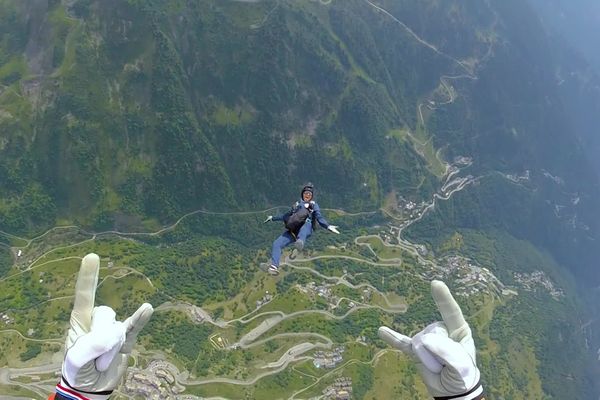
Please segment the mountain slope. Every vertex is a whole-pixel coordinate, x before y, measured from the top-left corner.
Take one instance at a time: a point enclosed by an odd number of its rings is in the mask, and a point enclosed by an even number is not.
[[[260,210],[292,203],[304,181],[314,181],[321,206],[349,211],[398,210],[399,203],[430,201],[450,194],[454,177],[470,184],[447,201],[435,202],[435,209],[406,230],[405,236],[437,255],[455,233],[471,232],[474,248],[483,235],[543,254],[538,263],[560,264],[563,276],[575,276],[572,293],[598,285],[599,184],[596,130],[600,98],[593,89],[598,76],[565,41],[557,41],[533,3],[512,0],[479,2],[367,0],[302,1],[128,0],[0,0],[0,231],[31,237],[56,225],[74,224],[89,230],[155,231],[195,210],[226,211]],[[498,341],[515,355],[525,348],[523,363],[531,366],[557,338],[518,342],[502,341],[513,332],[507,327]],[[539,387],[550,396],[578,396],[576,386],[564,391],[549,382],[561,374],[541,367]],[[241,230],[231,240],[258,246],[254,228]],[[558,319],[584,306],[576,302],[553,307]],[[495,273],[501,274],[505,247],[494,261]],[[9,271],[13,264],[7,249],[0,271]],[[221,235],[217,221],[201,235]],[[501,319],[515,311],[504,304],[497,314]],[[523,266],[511,260],[506,276]],[[563,330],[573,319],[565,317],[556,324]],[[546,298],[540,298],[534,307],[542,307]],[[459,174],[450,164],[463,166]]]
[[[499,170],[505,174],[544,170],[566,182],[564,192],[581,193],[580,216],[594,233],[598,219],[588,200],[598,197],[597,177],[590,169],[577,139],[569,131],[568,117],[557,90],[552,90],[552,49],[540,28],[524,21],[535,21],[535,15],[523,5],[484,3],[469,7],[453,2],[431,2],[418,8],[408,3],[334,2],[328,6],[301,2],[217,3],[205,1],[195,3],[138,1],[102,3],[82,0],[66,6],[59,2],[5,3],[4,24],[11,33],[3,46],[4,117],[2,121],[6,203],[2,208],[4,228],[21,231],[51,224],[54,218],[66,215],[100,227],[120,223],[119,214],[172,218],[195,208],[218,209],[289,201],[289,197],[304,180],[316,180],[323,200],[356,209],[376,207],[391,190],[416,199],[431,192],[437,175],[443,173],[436,160],[419,149],[418,143],[433,138],[434,149],[442,149],[448,159],[460,154],[474,157],[476,171]],[[389,135],[392,128],[411,133],[418,139]],[[552,193],[542,199],[554,203]]]

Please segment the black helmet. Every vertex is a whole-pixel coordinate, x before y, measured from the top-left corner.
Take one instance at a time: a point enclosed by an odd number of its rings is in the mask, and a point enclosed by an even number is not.
[[[314,198],[314,188],[313,184],[309,182],[310,183],[305,184],[302,189],[301,193],[301,197],[303,196],[304,192],[310,192],[313,196]]]

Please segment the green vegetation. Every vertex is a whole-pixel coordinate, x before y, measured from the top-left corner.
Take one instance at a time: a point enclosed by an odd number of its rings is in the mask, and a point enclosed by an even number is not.
[[[401,248],[397,246],[386,245],[380,237],[366,237],[368,238],[358,240],[358,243],[363,243],[369,246],[374,252],[376,256],[380,259],[384,261],[388,259],[397,259],[402,257],[403,253]]]
[[[553,398],[561,398],[565,396],[588,396],[585,388],[555,384],[561,381],[563,372],[568,369],[575,376],[586,375],[580,368],[585,368],[580,361],[573,363],[574,359],[585,360],[587,356],[582,336],[574,333],[572,327],[580,325],[582,307],[575,298],[576,290],[571,280],[560,273],[555,261],[548,254],[540,253],[530,243],[516,239],[501,231],[490,231],[460,230],[460,232],[441,236],[434,242],[440,244],[438,250],[441,254],[454,254],[457,250],[448,246],[448,241],[455,241],[458,234],[461,238],[461,252],[491,270],[505,284],[518,286],[513,272],[528,273],[539,270],[547,274],[554,283],[566,290],[567,296],[556,300],[544,291],[538,290],[531,292],[520,290],[517,296],[508,300],[485,302],[479,305],[463,307],[467,314],[484,312],[472,322],[481,328],[476,332],[479,337],[477,344],[482,373],[488,386],[493,387],[489,395],[498,396],[508,395],[517,398],[541,397],[542,393]],[[568,353],[550,351],[557,346],[569,347]],[[507,376],[521,375],[512,379]]]
[[[386,191],[413,190],[425,180],[430,192],[436,179],[424,170],[415,174],[414,165],[426,164],[410,146],[391,145],[383,138],[400,116],[394,101],[405,103],[400,90],[386,88],[377,82],[385,73],[385,61],[378,55],[374,63],[364,45],[378,44],[374,37],[345,32],[347,25],[363,20],[360,14],[333,3],[326,13],[319,4],[296,6],[291,1],[275,9],[266,4],[233,6],[206,0],[192,4],[125,2],[98,16],[93,2],[81,0],[69,7],[54,3],[36,12],[49,14],[42,28],[49,41],[24,30],[25,15],[8,0],[0,20],[7,33],[2,50],[7,58],[0,70],[0,80],[24,81],[33,64],[21,56],[27,40],[41,62],[34,86],[44,94],[40,97],[15,84],[14,89],[24,112],[19,112],[18,130],[10,118],[0,121],[9,133],[2,148],[6,181],[0,183],[5,193],[0,204],[1,228],[13,232],[32,233],[51,226],[58,216],[99,229],[117,226],[128,217],[154,216],[166,221],[201,206],[216,210],[289,202],[289,193],[297,193],[297,175],[319,182],[319,195],[325,204],[344,204],[353,209],[375,208]],[[171,26],[172,17],[181,13],[189,18],[189,25]],[[126,34],[116,22],[119,14],[129,21]],[[43,114],[25,110],[25,106],[43,107]],[[186,49],[182,37],[197,44]],[[36,131],[36,141],[26,138],[29,131]],[[260,186],[262,195],[247,197]],[[360,21],[360,30],[368,31],[368,24]],[[339,181],[347,181],[347,187],[339,191]],[[343,151],[335,150],[337,142],[344,143]],[[291,61],[263,63],[271,59]],[[305,141],[307,131],[313,139]]]
[[[182,315],[166,316],[163,314],[159,313],[152,318],[147,327],[143,332],[141,337],[151,345],[173,354],[182,364],[184,368],[191,371],[195,370],[199,364],[203,365],[208,362],[209,355],[211,354],[211,348],[207,340],[211,333],[211,329],[205,326],[191,323],[187,317]]]
[[[341,320],[317,313],[302,314],[274,326],[268,334],[301,331],[322,334],[347,345],[351,362],[327,376],[304,362],[248,385],[210,384],[187,388],[193,394],[239,398],[281,398],[325,378],[305,392],[315,396],[337,376],[352,376],[355,398],[412,398],[407,389],[418,383],[410,363],[396,353],[377,355],[382,346],[375,328],[384,323],[404,332],[415,332],[437,317],[418,257],[373,237],[353,240],[400,224],[377,211],[389,194],[420,204],[440,189],[447,164],[457,156],[470,156],[474,163],[455,177],[471,174],[478,179],[402,232],[409,240],[427,245],[429,262],[447,255],[463,255],[490,269],[505,285],[516,286],[514,272],[544,271],[566,294],[558,301],[542,293],[519,291],[517,297],[482,295],[462,299],[480,347],[482,370],[491,398],[591,398],[595,388],[583,349],[598,334],[573,330],[589,317],[576,292],[598,283],[600,250],[596,244],[600,187],[580,136],[579,120],[598,126],[597,116],[570,117],[570,107],[584,108],[579,96],[595,85],[587,70],[561,44],[549,39],[532,12],[514,0],[502,2],[377,2],[388,14],[361,0],[331,1],[266,0],[261,2],[128,0],[105,5],[101,0],[50,1],[29,6],[15,0],[0,0],[0,289],[0,311],[13,319],[0,336],[0,365],[18,366],[46,358],[58,345],[40,345],[30,339],[63,341],[80,257],[93,250],[103,257],[97,301],[114,306],[119,316],[128,316],[142,302],[192,304],[225,321],[266,312],[327,311],[339,318],[351,309],[345,299],[334,310],[324,297],[300,293],[294,285],[333,283],[302,266],[329,277],[344,277],[355,289],[339,284],[332,293],[358,301],[366,284],[407,304],[407,313],[387,313],[375,308],[354,310]],[[196,323],[180,310],[157,312],[142,338],[145,356],[159,350],[191,375],[249,380],[256,376],[257,359],[275,361],[303,338],[280,337],[250,349],[219,350],[209,342],[214,333],[234,343],[266,318],[218,327]],[[265,277],[256,266],[267,259],[270,242],[283,230],[280,224],[262,225],[261,220],[295,201],[300,185],[309,179],[317,185],[317,198],[329,222],[341,226],[341,236],[315,231],[305,256],[332,256],[285,265],[279,278]],[[559,71],[573,71],[569,91],[578,96],[572,107],[554,82]],[[267,290],[275,297],[258,312],[254,309]],[[17,387],[1,387],[4,394],[34,396]],[[370,305],[386,306],[382,295],[374,292]],[[382,261],[398,258],[398,265],[379,265]],[[358,336],[365,336],[367,344],[354,347]],[[528,179],[506,178],[527,171]],[[236,211],[250,214],[209,214]],[[373,213],[346,215],[359,210]]]
[[[2,246],[0,246],[0,278],[4,276],[5,276],[12,266],[13,262],[12,254],[9,248]]]
[[[39,355],[41,353],[42,349],[41,345],[38,343],[29,343],[26,345],[26,349],[20,356],[20,360],[24,362],[32,359]]]

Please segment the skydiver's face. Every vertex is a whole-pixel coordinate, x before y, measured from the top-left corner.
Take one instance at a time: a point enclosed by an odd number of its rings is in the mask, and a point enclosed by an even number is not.
[[[302,195],[303,201],[308,202],[313,199],[313,195],[312,193],[308,191],[304,191]]]

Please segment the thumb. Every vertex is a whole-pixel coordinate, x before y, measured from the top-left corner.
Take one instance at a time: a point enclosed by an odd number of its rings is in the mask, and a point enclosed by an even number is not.
[[[145,303],[139,307],[137,311],[123,322],[126,328],[126,339],[121,349],[121,353],[130,353],[135,345],[138,335],[149,320],[154,311],[153,307],[149,303]]]
[[[393,330],[390,328],[383,326],[378,329],[378,336],[383,340],[389,345],[394,348],[400,350],[404,353],[408,355],[413,355],[412,340],[411,338]]]

